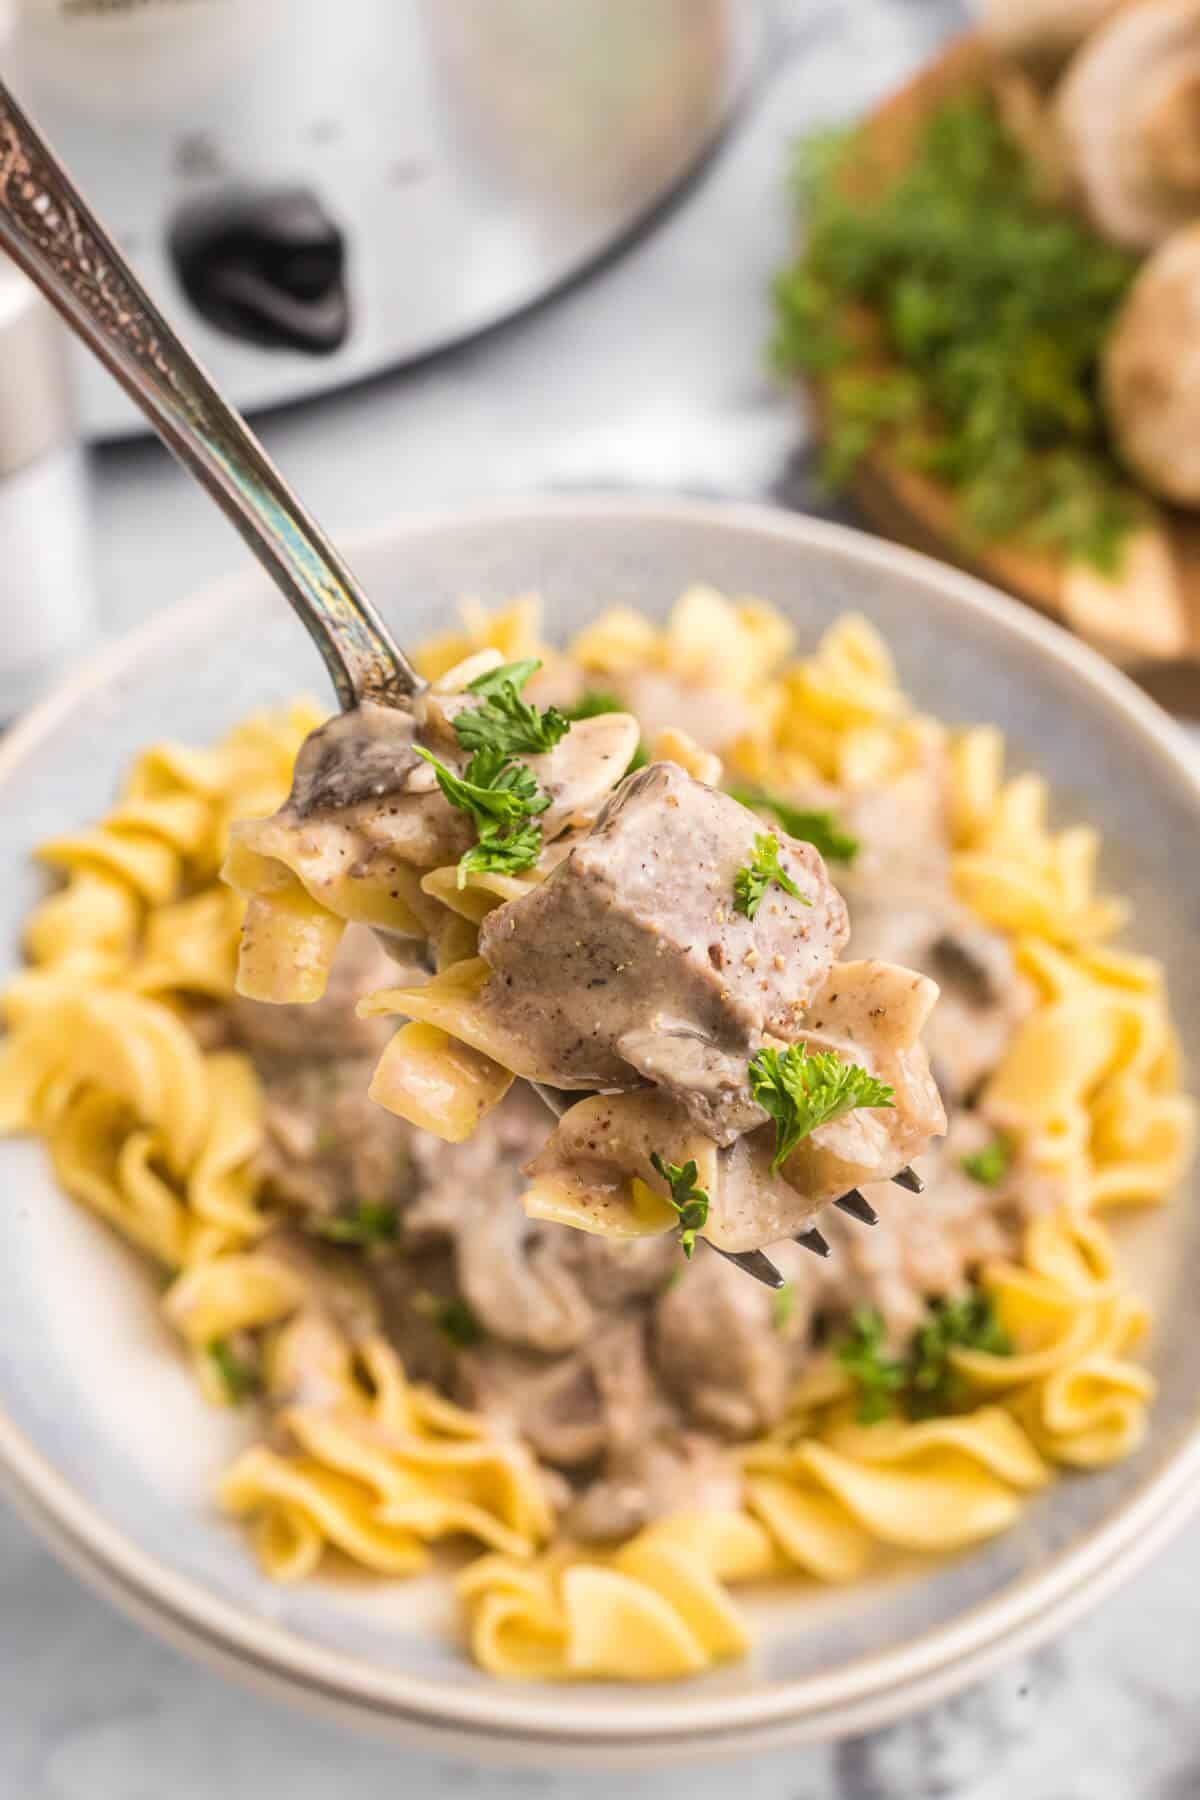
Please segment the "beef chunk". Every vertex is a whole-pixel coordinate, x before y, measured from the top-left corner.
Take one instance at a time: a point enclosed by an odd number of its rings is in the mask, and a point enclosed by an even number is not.
[[[489,913],[481,930],[480,951],[494,972],[486,996],[515,1038],[528,1045],[535,1065],[566,1087],[633,1086],[647,1059],[646,1033],[696,1037],[731,1053],[752,1052],[766,1030],[791,1039],[802,1026],[805,1006],[847,937],[846,911],[814,848],[779,834],[781,862],[804,897],[799,900],[772,883],[752,919],[734,909],[734,876],[750,857],[761,822],[734,800],[696,781],[674,764],[659,762],[627,779],[601,812],[594,826],[540,888]],[[660,1044],[656,1077],[665,1077]]]

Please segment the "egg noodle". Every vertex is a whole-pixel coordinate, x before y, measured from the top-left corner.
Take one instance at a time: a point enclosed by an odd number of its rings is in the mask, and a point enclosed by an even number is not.
[[[197,1000],[232,996],[243,915],[255,914],[259,984],[294,999],[318,994],[344,925],[306,893],[301,875],[242,841],[221,883],[233,817],[268,816],[286,795],[295,752],[322,715],[309,701],[247,720],[211,750],[160,744],[138,757],[115,807],[99,824],[43,844],[38,855],[65,879],[27,921],[26,964],[3,996],[8,1035],[0,1049],[0,1128],[43,1137],[59,1183],[151,1257],[170,1279],[163,1304],[211,1401],[229,1401],[209,1347],[244,1329],[265,1333],[264,1389],[275,1410],[271,1438],[240,1455],[218,1487],[223,1510],[249,1521],[263,1569],[278,1581],[303,1580],[333,1551],[382,1576],[425,1568],[432,1543],[449,1536],[483,1547],[457,1579],[468,1639],[477,1662],[498,1677],[652,1679],[691,1675],[747,1649],[749,1633],[730,1586],[792,1572],[830,1583],[862,1578],[894,1549],[945,1554],[1003,1531],[1059,1468],[1097,1468],[1132,1453],[1144,1435],[1155,1381],[1131,1355],[1149,1325],[1148,1309],[1123,1287],[1105,1212],[1164,1201],[1187,1165],[1194,1121],[1181,1079],[1159,963],[1108,945],[1126,909],[1094,888],[1098,837],[1089,827],[1050,828],[1045,782],[1029,773],[1006,779],[1001,734],[987,727],[952,734],[910,708],[879,635],[859,617],[838,620],[809,657],[792,659],[790,626],[768,606],[695,587],[682,597],[663,628],[624,608],[602,615],[567,653],[597,680],[637,667],[753,697],[753,725],[726,752],[738,777],[784,790],[822,779],[852,791],[894,780],[934,743],[944,743],[950,779],[953,886],[975,916],[1005,934],[1038,1000],[987,1081],[986,1103],[1034,1171],[1053,1175],[1068,1204],[1027,1224],[1019,1260],[987,1263],[978,1275],[1014,1352],[951,1351],[971,1403],[945,1418],[856,1424],[850,1376],[830,1358],[817,1359],[774,1430],[741,1449],[742,1509],[678,1514],[602,1551],[556,1540],[547,1486],[534,1456],[517,1440],[406,1377],[395,1353],[377,1333],[354,1341],[311,1299],[309,1271],[274,1249],[256,1161],[263,1134],[262,1087],[247,1055],[205,1049],[189,1023]],[[540,877],[433,871],[416,904],[441,908],[436,975],[383,1056],[372,1092],[419,1125],[456,1140],[502,1095],[510,1076],[461,1034],[461,1000],[478,978],[474,930],[488,909]],[[467,607],[463,629],[426,645],[419,666],[434,681],[486,646],[508,659],[557,655],[539,642],[539,606],[527,597],[494,614]],[[711,781],[720,765],[670,732],[652,746]]]

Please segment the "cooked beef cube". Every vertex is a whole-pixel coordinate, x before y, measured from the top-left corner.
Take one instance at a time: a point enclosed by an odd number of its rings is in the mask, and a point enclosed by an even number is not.
[[[749,860],[761,822],[731,798],[694,780],[675,764],[659,762],[627,779],[601,812],[594,827],[541,886],[489,914],[481,927],[480,952],[494,972],[485,994],[515,1040],[528,1046],[532,1063],[565,1086],[634,1085],[637,1071],[622,1050],[622,1041],[645,1061],[645,1032],[690,1034],[729,1051],[752,1051],[766,1031],[792,1039],[803,1024],[805,1007],[848,935],[845,909],[815,849],[779,834],[780,860],[804,899],[772,883],[752,920],[734,908],[734,877]]]

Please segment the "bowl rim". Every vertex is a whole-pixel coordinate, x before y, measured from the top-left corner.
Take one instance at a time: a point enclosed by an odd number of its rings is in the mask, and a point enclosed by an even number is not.
[[[869,1729],[962,1688],[1007,1658],[1034,1648],[1133,1573],[1200,1504],[1200,1412],[1159,1469],[1147,1476],[1121,1510],[1057,1552],[1045,1565],[942,1626],[832,1672],[733,1695],[713,1694],[703,1682],[673,1689],[662,1701],[640,1700],[636,1713],[608,1694],[577,1704],[570,1688],[502,1684],[471,1690],[373,1665],[243,1611],[139,1548],[66,1481],[0,1408],[0,1483],[35,1530],[86,1580],[166,1639],[274,1691],[304,1695],[341,1713],[428,1732],[451,1727],[495,1744],[599,1752],[673,1749],[682,1756],[737,1750],[753,1732],[756,1747]],[[617,495],[572,495],[495,500],[421,511],[344,539],[349,554],[477,527],[571,520],[717,529],[768,537],[882,570],[899,570],[1069,673],[1137,736],[1159,764],[1161,776],[1183,790],[1200,820],[1200,772],[1172,721],[1125,676],[1077,639],[968,574],[851,528],[757,504]],[[16,725],[0,748],[0,786],[13,779],[28,751],[51,735],[80,697],[102,686],[151,647],[263,588],[265,577],[252,568],[210,584],[102,649]]]

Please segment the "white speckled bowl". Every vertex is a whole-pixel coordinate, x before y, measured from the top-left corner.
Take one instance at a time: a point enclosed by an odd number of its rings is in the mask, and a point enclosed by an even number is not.
[[[752,1659],[695,1683],[648,1688],[497,1686],[468,1664],[453,1640],[454,1607],[444,1579],[391,1584],[321,1582],[289,1591],[262,1580],[241,1534],[213,1514],[207,1490],[247,1426],[205,1408],[156,1313],[155,1286],[108,1230],[56,1192],[37,1145],[0,1145],[0,1257],[7,1272],[0,1321],[0,1470],[13,1500],[74,1567],[165,1637],[232,1672],[412,1742],[535,1763],[699,1757],[873,1727],[940,1697],[1057,1630],[1133,1569],[1182,1519],[1200,1484],[1200,1354],[1194,1296],[1200,1288],[1200,1215],[1188,1202],[1121,1228],[1125,1245],[1160,1312],[1151,1357],[1163,1387],[1149,1443],[1132,1461],[1098,1476],[1063,1479],[1007,1536],[968,1556],[916,1566],[884,1583],[837,1593],[800,1582],[746,1600],[761,1639]],[[1005,727],[1015,763],[1041,767],[1054,782],[1062,819],[1088,817],[1105,831],[1103,880],[1136,901],[1136,941],[1169,961],[1177,1017],[1193,1067],[1200,1061],[1200,786],[1172,725],[1122,677],[1071,638],[962,574],[861,535],[766,509],[573,498],[400,523],[353,547],[351,560],[404,643],[446,626],[462,594],[494,603],[530,587],[544,593],[551,633],[569,633],[603,605],[626,601],[660,614],[691,579],[768,597],[791,614],[808,642],[838,613],[857,608],[883,629],[920,704],[953,721],[993,720]],[[0,902],[5,957],[16,964],[21,920],[43,885],[27,854],[38,840],[100,814],[129,758],[154,737],[210,741],[250,708],[323,686],[319,662],[282,602],[253,574],[177,607],[108,652],[33,714],[0,749],[0,837],[7,876]]]

